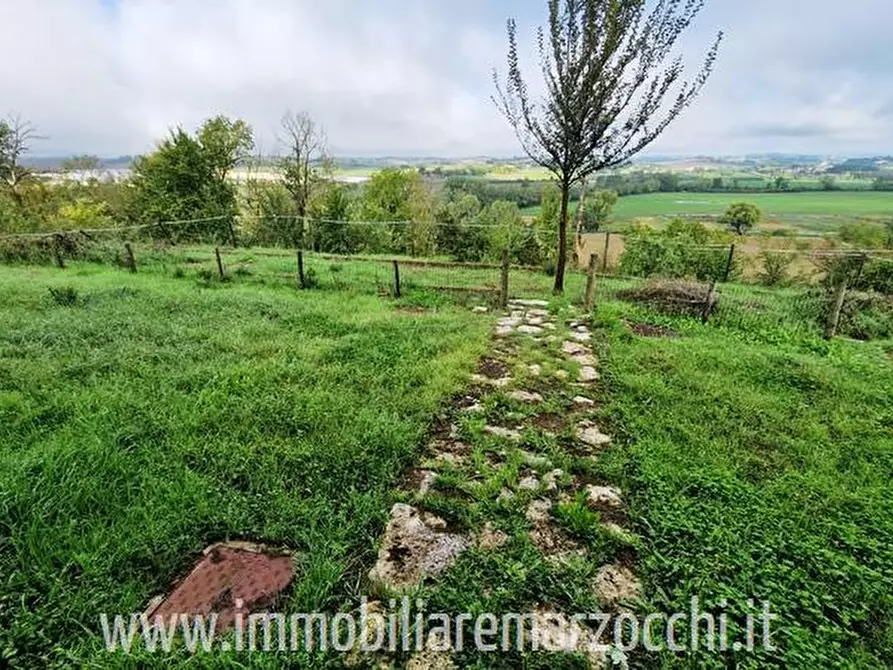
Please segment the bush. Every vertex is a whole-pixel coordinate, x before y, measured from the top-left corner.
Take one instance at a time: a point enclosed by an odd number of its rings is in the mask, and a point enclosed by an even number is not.
[[[621,272],[628,276],[696,279],[700,281],[723,280],[728,260],[728,250],[723,248],[703,248],[703,244],[710,241],[709,232],[704,229],[709,237],[703,238],[697,228],[690,228],[683,234],[675,222],[663,233],[640,227],[632,229],[625,239],[625,250],[621,260]],[[736,257],[729,273],[730,278],[740,275],[740,266]]]
[[[791,265],[794,259],[794,255],[782,252],[763,251],[760,255],[763,265],[763,271],[759,277],[760,283],[767,286],[774,286],[786,283],[789,279],[788,272]]]

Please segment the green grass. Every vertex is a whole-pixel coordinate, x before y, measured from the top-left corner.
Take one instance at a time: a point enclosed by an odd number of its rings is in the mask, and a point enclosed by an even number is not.
[[[602,418],[622,444],[605,456],[600,466],[622,485],[643,542],[639,564],[654,611],[686,611],[692,595],[700,596],[702,608],[718,612],[721,598],[735,604],[726,609],[739,631],[747,598],[768,601],[780,616],[774,630],[775,654],[731,655],[738,667],[891,667],[893,660],[893,442],[891,437],[893,384],[890,343],[825,342],[812,335],[774,324],[703,326],[693,320],[661,317],[626,303],[608,301],[599,312],[606,382]],[[692,658],[645,656],[638,658],[643,667],[732,667],[728,656],[703,653]],[[634,337],[622,322],[626,317],[676,328],[678,339]]]
[[[893,197],[886,192],[834,191],[828,192],[766,193],[660,193],[626,196],[619,199],[613,211],[612,219],[615,224],[623,224],[642,219],[656,219],[676,217],[715,218],[721,216],[729,205],[736,202],[750,202],[761,208],[765,221],[775,222],[805,231],[820,232],[831,230],[848,221],[868,217],[893,218]],[[523,210],[524,215],[535,216],[539,214],[539,206]]]
[[[458,388],[486,344],[490,321],[447,306],[421,314],[397,310],[395,303],[372,296],[329,291],[299,293],[283,285],[223,284],[76,264],[63,273],[52,268],[0,267],[0,576],[0,665],[77,667],[111,663],[97,642],[98,613],[141,611],[152,596],[164,592],[208,544],[225,539],[251,539],[293,549],[298,555],[298,573],[288,607],[293,611],[317,611],[352,597],[359,576],[371,562],[395,480],[423,443],[431,417],[443,397]],[[60,306],[47,289],[74,288],[76,299]]]

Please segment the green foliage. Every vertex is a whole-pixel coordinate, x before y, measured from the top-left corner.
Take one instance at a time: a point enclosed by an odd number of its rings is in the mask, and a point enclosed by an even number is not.
[[[217,180],[224,181],[231,170],[244,161],[250,156],[254,148],[253,132],[251,126],[242,119],[232,120],[224,116],[217,116],[206,121],[198,131],[197,140],[201,146],[204,154]]]
[[[71,286],[57,287],[48,287],[48,290],[55,304],[65,307],[69,307],[76,306],[82,302],[79,292],[75,287]]]
[[[203,129],[206,141],[210,136],[215,138],[207,148],[198,140],[179,127],[168,138],[161,142],[153,153],[140,157],[134,162],[132,214],[136,220],[146,223],[219,217],[233,218],[236,213],[236,191],[234,185],[222,177],[225,161],[216,137],[217,131]],[[177,235],[187,239],[197,238],[210,229],[218,239],[226,239],[228,227],[225,219],[212,226],[206,224],[177,229]]]
[[[672,222],[661,232],[646,226],[634,226],[625,237],[625,250],[621,259],[621,273],[630,276],[645,277],[686,278],[708,281],[724,279],[729,251],[724,248],[703,248],[704,245],[716,239],[715,234],[701,224],[677,219]],[[738,259],[734,259],[729,275],[732,279],[741,272]]]
[[[887,241],[887,234],[885,230],[879,226],[873,224],[860,222],[842,223],[838,234],[841,240],[858,248],[863,249],[883,248]]]
[[[743,235],[753,228],[758,225],[762,217],[760,209],[755,205],[748,203],[741,202],[732,204],[726,211],[719,221],[722,225],[729,227],[739,235]]]
[[[436,242],[438,251],[449,255],[456,260],[462,262],[480,261],[484,257],[487,247],[487,236],[478,225],[482,207],[480,200],[475,195],[455,192],[449,201],[441,204],[436,218],[442,225],[436,229]]]
[[[609,220],[613,209],[619,197],[616,191],[604,190],[599,190],[586,198],[583,211],[582,226],[582,232],[587,233],[598,232]]]
[[[761,283],[767,286],[775,286],[785,284],[789,279],[789,271],[794,259],[794,255],[782,252],[775,252],[767,250],[761,253],[760,257],[762,264],[762,271],[759,278]]]

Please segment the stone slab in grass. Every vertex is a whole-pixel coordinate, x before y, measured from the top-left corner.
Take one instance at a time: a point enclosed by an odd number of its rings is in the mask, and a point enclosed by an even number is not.
[[[376,563],[369,573],[370,581],[379,586],[395,590],[403,590],[415,588],[427,577],[435,576],[451,565],[469,545],[468,539],[462,535],[448,532],[446,522],[436,516],[402,503],[397,503],[392,508]]]

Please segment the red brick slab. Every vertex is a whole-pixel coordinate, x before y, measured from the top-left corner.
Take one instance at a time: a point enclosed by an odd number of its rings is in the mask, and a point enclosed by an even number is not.
[[[267,610],[275,603],[280,593],[288,587],[293,578],[292,556],[281,552],[274,552],[260,546],[245,543],[214,544],[206,549],[203,556],[186,578],[177,584],[173,591],[157,605],[153,602],[147,611],[149,617],[160,616],[166,619],[173,614],[199,615],[218,614],[217,629],[228,629],[233,625],[237,611],[243,614]]]

